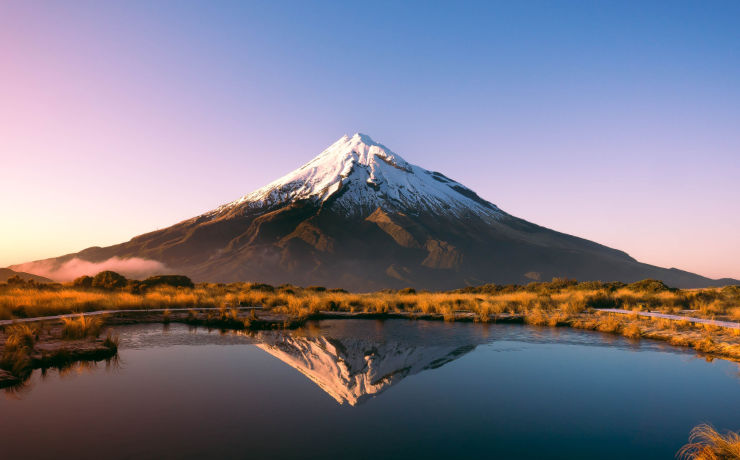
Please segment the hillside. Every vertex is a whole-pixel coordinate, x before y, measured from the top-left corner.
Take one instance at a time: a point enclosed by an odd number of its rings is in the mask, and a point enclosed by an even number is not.
[[[165,229],[138,236],[128,242],[104,248],[93,247],[71,255],[11,267],[55,278],[69,264],[79,265],[80,260],[100,264],[124,260],[116,270],[126,273],[126,260],[144,262],[135,264],[140,277],[142,265],[152,273],[171,272],[186,274],[195,280],[224,282],[254,280],[270,283],[316,284],[360,290],[411,286],[430,289],[447,289],[486,283],[523,283],[556,277],[632,282],[647,278],[661,279],[671,286],[689,288],[737,283],[733,280],[714,280],[680,270],[662,268],[638,262],[624,252],[539,226],[508,214],[467,187],[445,175],[410,164],[399,155],[365,135],[344,136],[304,166],[271,183],[228,204]]]

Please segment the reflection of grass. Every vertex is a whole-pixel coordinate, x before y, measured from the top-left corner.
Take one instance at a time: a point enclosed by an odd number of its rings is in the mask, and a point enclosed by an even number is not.
[[[680,458],[696,460],[711,460],[740,459],[740,434],[733,432],[728,432],[724,435],[720,433],[710,425],[703,424],[692,429],[689,439],[689,443],[682,447],[676,455]]]

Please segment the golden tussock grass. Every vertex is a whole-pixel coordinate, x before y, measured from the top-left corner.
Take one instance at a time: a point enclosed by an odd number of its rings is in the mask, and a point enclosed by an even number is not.
[[[307,318],[322,312],[357,312],[383,314],[401,313],[416,318],[422,315],[434,315],[447,321],[454,321],[463,318],[480,322],[496,321],[502,318],[518,318],[528,324],[540,326],[566,326],[623,335],[635,339],[644,338],[661,340],[707,353],[718,353],[740,359],[740,330],[694,324],[687,321],[657,318],[649,319],[635,315],[598,313],[598,308],[620,308],[629,310],[678,312],[682,309],[693,309],[692,314],[717,316],[725,319],[740,318],[740,287],[684,291],[665,288],[645,288],[649,283],[630,285],[595,283],[554,282],[525,286],[485,286],[445,292],[417,292],[410,289],[364,293],[291,286],[274,287],[256,283],[213,284],[203,283],[190,287],[159,286],[142,292],[123,289],[106,291],[79,288],[69,285],[57,285],[44,287],[0,285],[0,318],[28,317],[97,310],[138,309],[157,308],[165,309],[189,308],[188,318],[195,322],[201,315],[194,310],[216,307],[220,310],[204,314],[211,321],[252,322],[257,318],[240,318],[238,307],[256,306],[295,318]],[[163,314],[163,321],[167,322],[171,315],[168,311]],[[70,330],[85,327],[69,325]]]
[[[62,318],[62,338],[71,340],[76,339],[82,339],[88,337],[98,337],[100,333],[103,323],[99,316],[86,316],[80,315],[79,317],[73,318]]]
[[[38,327],[36,325],[25,323],[21,323],[17,324],[13,324],[5,329],[5,333],[7,336],[5,344],[6,348],[16,349],[23,348],[32,348],[35,343],[38,339],[39,333]]]
[[[0,360],[0,368],[6,369],[15,375],[20,376],[25,375],[31,366],[31,352],[39,337],[39,333],[38,329],[35,325],[23,324],[14,324],[5,328],[6,340]]]
[[[622,334],[627,337],[634,339],[638,339],[642,337],[642,330],[639,325],[635,324],[629,324],[623,328]]]
[[[682,447],[677,454],[678,458],[690,460],[719,460],[740,459],[740,434],[730,431],[723,435],[710,425],[702,424],[692,429],[689,439],[689,443]]]

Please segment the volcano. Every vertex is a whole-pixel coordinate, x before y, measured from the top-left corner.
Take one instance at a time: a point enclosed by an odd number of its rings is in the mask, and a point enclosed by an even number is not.
[[[305,165],[266,186],[207,213],[114,246],[89,248],[75,254],[10,267],[55,278],[67,264],[118,262],[126,275],[125,260],[147,261],[154,270],[185,274],[198,281],[227,282],[252,280],[274,284],[320,285],[358,290],[410,287],[426,289],[447,289],[486,283],[523,283],[560,277],[590,280],[631,282],[647,278],[659,279],[674,287],[700,287],[737,283],[733,280],[714,280],[676,269],[667,269],[638,262],[624,252],[590,241],[545,228],[508,214],[467,187],[445,175],[413,165],[383,145],[362,134],[344,136]]]

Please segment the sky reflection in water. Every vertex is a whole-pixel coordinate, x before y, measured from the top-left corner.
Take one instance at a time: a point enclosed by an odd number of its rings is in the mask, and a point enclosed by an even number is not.
[[[74,368],[63,375],[35,373],[27,388],[0,400],[0,443],[7,458],[100,458],[201,458],[205,456],[225,458],[351,458],[463,457],[490,458],[671,458],[697,423],[710,422],[723,429],[740,429],[740,382],[735,364],[720,360],[709,363],[690,352],[644,340],[640,342],[593,332],[505,325],[453,324],[437,322],[343,320],[318,322],[293,332],[270,331],[246,334],[190,329],[183,325],[143,325],[120,328],[121,348],[119,363]]]

